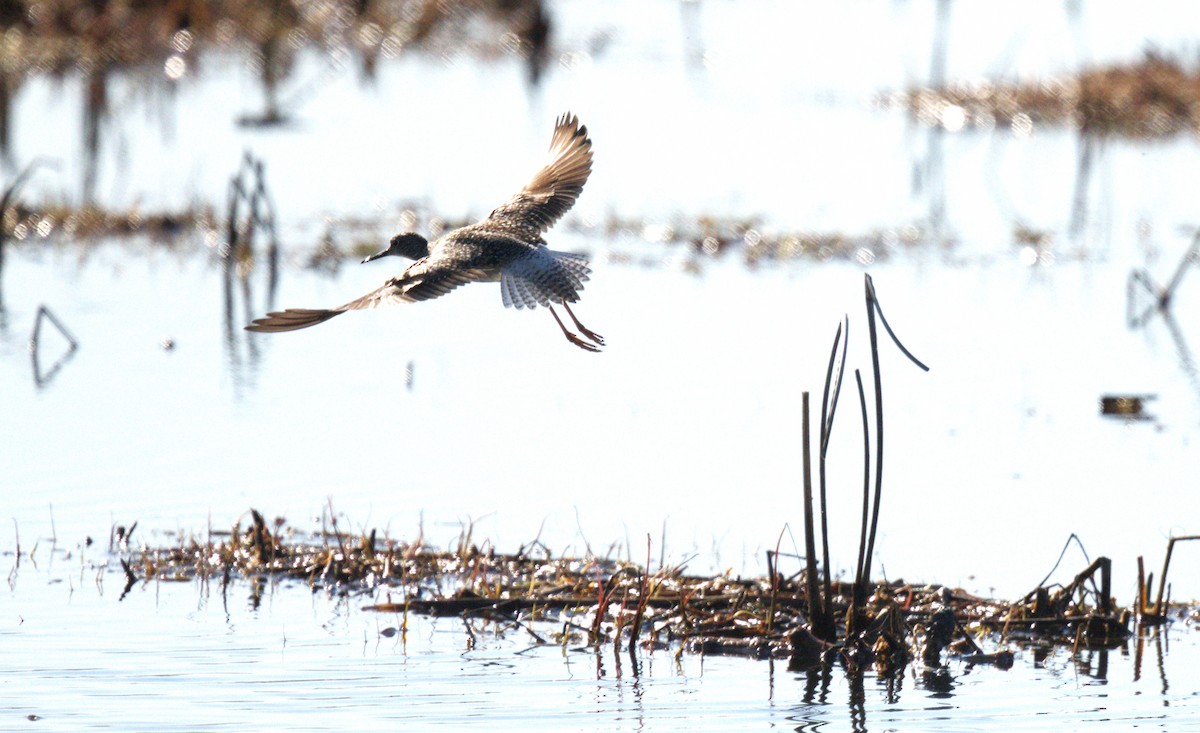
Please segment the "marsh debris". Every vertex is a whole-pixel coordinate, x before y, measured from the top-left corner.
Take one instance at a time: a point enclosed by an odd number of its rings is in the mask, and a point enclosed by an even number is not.
[[[146,237],[154,241],[172,243],[182,233],[198,229],[211,230],[215,228],[216,217],[210,208],[201,208],[177,211],[146,212],[139,209],[107,209],[92,205],[80,207],[55,203],[45,203],[37,205],[16,204],[5,211],[2,226],[5,238],[17,245],[64,236],[74,241],[88,243],[108,238]]]
[[[1187,536],[1176,536],[1169,538],[1165,554],[1156,598],[1152,604],[1150,600],[1154,577],[1153,573],[1146,575],[1143,557],[1139,556],[1137,560],[1138,568],[1138,596],[1134,609],[1138,616],[1140,623],[1144,625],[1159,625],[1167,621],[1167,613],[1171,605],[1171,585],[1166,581],[1176,543],[1200,540],[1200,535],[1189,535]]]
[[[454,549],[437,549],[420,541],[395,540],[373,530],[356,535],[342,534],[336,523],[308,533],[252,510],[227,533],[211,532],[207,538],[181,537],[175,546],[128,549],[116,542],[126,581],[198,581],[205,587],[246,582],[259,591],[266,582],[290,581],[332,594],[362,599],[365,610],[398,615],[401,629],[408,614],[487,620],[527,629],[544,643],[583,646],[609,645],[625,654],[671,648],[677,653],[729,654],[757,658],[789,659],[795,669],[838,658],[844,663],[890,668],[921,658],[928,665],[949,657],[1002,666],[1012,663],[1008,643],[1112,644],[1128,635],[1124,616],[1090,589],[1090,573],[1064,588],[1043,588],[1014,603],[982,598],[952,588],[895,581],[873,583],[860,612],[866,623],[852,642],[829,643],[808,633],[807,572],[784,575],[777,562],[770,577],[695,576],[674,565],[648,571],[645,565],[604,556],[558,556],[537,540],[505,554],[465,532]],[[855,584],[836,580],[831,583],[832,613],[844,640],[844,623],[854,598]]]
[[[947,241],[917,224],[857,232],[788,230],[768,225],[756,218],[715,216],[702,214],[692,217],[679,215],[667,220],[652,220],[611,215],[599,220],[576,220],[567,224],[577,231],[602,234],[608,240],[638,240],[651,245],[683,247],[696,258],[718,258],[732,254],[741,257],[748,266],[795,260],[830,261],[852,261],[866,266],[878,260],[885,260],[897,251],[932,243],[945,246]]]
[[[1200,132],[1200,69],[1187,67],[1181,62],[1151,49],[1136,63],[1098,66],[1061,78],[1024,82],[990,81],[947,83],[881,98],[883,106],[902,106],[924,124],[954,131],[966,128],[1008,127],[1018,134],[1029,134],[1037,125],[1072,126],[1085,135],[1126,137],[1147,140],[1169,138],[1179,134]]]
[[[1154,418],[1144,411],[1146,403],[1156,398],[1155,394],[1143,394],[1141,395],[1102,395],[1100,399],[1100,410],[1102,415],[1120,417],[1138,420],[1149,420]]]
[[[364,81],[374,80],[379,59],[393,59],[414,49],[446,57],[463,53],[483,58],[513,56],[527,62],[530,85],[537,85],[549,58],[550,19],[540,0],[395,0],[387,2],[380,0],[256,0],[249,2],[184,0],[131,2],[99,0],[88,2],[15,0],[0,7],[0,162],[12,165],[13,109],[23,83],[35,76],[82,79],[84,159],[82,189],[84,201],[93,201],[98,178],[99,160],[107,120],[120,106],[110,86],[132,77],[134,89],[157,103],[190,79],[213,52],[246,54],[246,64],[259,78],[263,96],[261,111],[240,116],[240,124],[266,127],[289,123],[294,100],[284,97],[284,87],[301,52],[313,50],[325,53],[338,67],[356,60]]]

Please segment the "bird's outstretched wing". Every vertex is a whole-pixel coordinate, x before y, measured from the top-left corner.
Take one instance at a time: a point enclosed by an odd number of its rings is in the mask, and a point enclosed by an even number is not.
[[[550,160],[521,191],[495,210],[481,223],[485,226],[493,225],[518,234],[524,241],[535,241],[560,218],[577,200],[591,172],[592,146],[587,130],[574,114],[566,113],[557,119],[550,147]]]
[[[437,266],[430,267],[427,258],[414,263],[401,274],[391,279],[379,288],[355,300],[333,309],[290,309],[268,313],[265,317],[257,319],[245,327],[247,331],[268,333],[292,331],[316,325],[348,311],[373,308],[383,305],[422,301],[438,297],[464,284],[486,278],[488,274],[482,270],[461,270]]]

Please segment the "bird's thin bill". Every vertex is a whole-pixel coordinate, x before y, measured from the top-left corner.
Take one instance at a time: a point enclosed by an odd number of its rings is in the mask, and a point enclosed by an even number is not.
[[[385,249],[377,253],[369,256],[365,258],[360,262],[364,263],[370,262],[372,261],[388,255],[391,249]]]

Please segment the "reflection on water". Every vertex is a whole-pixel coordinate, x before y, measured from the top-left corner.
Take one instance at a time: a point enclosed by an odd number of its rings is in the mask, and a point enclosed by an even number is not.
[[[39,389],[44,388],[74,355],[78,347],[78,342],[66,327],[44,304],[38,307],[29,347],[32,362],[34,385]],[[66,341],[66,347],[43,368],[44,357],[42,350],[42,327],[45,322],[49,322]]]
[[[1200,397],[1200,373],[1185,334],[1175,316],[1175,312],[1172,308],[1176,294],[1185,276],[1190,270],[1200,267],[1200,232],[1192,238],[1190,245],[1178,263],[1173,275],[1165,286],[1159,287],[1144,268],[1134,269],[1129,276],[1126,295],[1126,318],[1129,329],[1146,329],[1156,314],[1160,316],[1175,347],[1175,353],[1181,371],[1187,378],[1196,393]]]
[[[237,172],[230,180],[225,239],[219,247],[222,270],[226,359],[235,385],[240,388],[252,384],[259,357],[259,341],[241,328],[255,318],[256,313],[273,309],[279,280],[279,249],[275,210],[267,187],[264,162],[247,152]],[[253,296],[255,275],[260,272],[265,279],[265,301],[257,304]],[[257,238],[266,238],[266,244],[260,260],[254,246]],[[241,312],[234,303],[240,296]]]

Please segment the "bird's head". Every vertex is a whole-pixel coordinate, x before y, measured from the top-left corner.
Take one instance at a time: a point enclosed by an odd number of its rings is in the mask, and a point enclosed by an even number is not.
[[[390,240],[388,248],[365,258],[362,262],[366,263],[390,255],[401,256],[415,260],[428,256],[429,252],[427,240],[419,234],[408,232],[397,235]]]

